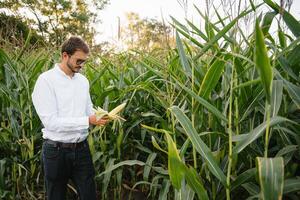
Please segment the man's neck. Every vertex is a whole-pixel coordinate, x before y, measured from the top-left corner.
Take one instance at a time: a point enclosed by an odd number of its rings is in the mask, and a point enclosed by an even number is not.
[[[71,71],[71,69],[69,69],[67,65],[62,63],[59,63],[59,66],[62,71],[68,76],[72,78],[74,76],[74,72]]]

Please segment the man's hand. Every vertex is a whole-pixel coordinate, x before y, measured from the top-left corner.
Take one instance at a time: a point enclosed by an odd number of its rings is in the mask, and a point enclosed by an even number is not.
[[[98,120],[97,120],[95,115],[91,115],[90,117],[89,115],[89,123],[93,125],[102,126],[108,123],[109,122],[108,118],[104,117]]]

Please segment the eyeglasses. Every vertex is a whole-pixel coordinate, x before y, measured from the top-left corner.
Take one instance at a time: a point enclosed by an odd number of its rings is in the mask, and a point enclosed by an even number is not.
[[[86,60],[78,59],[76,59],[76,64],[79,65],[85,64]]]
[[[77,65],[83,65],[86,61],[87,60],[81,59],[76,59],[75,57],[75,61]],[[71,59],[72,55],[69,54],[68,55]]]

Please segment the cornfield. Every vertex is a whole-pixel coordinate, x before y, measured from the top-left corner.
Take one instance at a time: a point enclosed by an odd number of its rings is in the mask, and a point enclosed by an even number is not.
[[[88,139],[96,171],[96,180],[99,199],[137,199],[137,194],[141,193],[148,199],[172,200],[215,199],[220,200],[227,199],[299,199],[300,193],[300,22],[286,10],[270,0],[265,0],[260,4],[249,3],[245,10],[239,9],[236,15],[224,16],[215,9],[216,19],[212,20],[195,6],[205,23],[203,27],[187,20],[185,24],[174,18],[172,24],[176,32],[176,48],[167,50],[155,50],[150,53],[134,51],[124,52],[105,57],[94,54],[84,68],[84,73],[90,82],[93,104],[109,111],[126,101],[126,106],[122,114],[126,121],[115,121],[104,127],[91,127]],[[38,75],[51,68],[58,59],[58,50],[54,55],[52,50],[29,49],[26,42],[22,49],[0,48],[0,199],[44,199],[43,174],[40,161],[42,141],[41,124],[32,104],[31,94]],[[69,190],[75,195],[76,191],[70,183]],[[269,9],[266,13],[261,11],[262,7]],[[275,30],[270,25],[276,24]]]

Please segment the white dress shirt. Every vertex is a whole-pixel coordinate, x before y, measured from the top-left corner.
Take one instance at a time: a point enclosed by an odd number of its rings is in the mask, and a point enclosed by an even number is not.
[[[93,111],[92,109],[93,105],[91,101],[89,90],[89,83],[86,77],[79,73],[75,73],[72,78],[64,73],[57,63],[53,68],[41,74],[36,83],[32,95],[32,100],[38,115],[41,120],[44,127],[42,130],[44,139],[50,139],[50,140],[68,143],[73,143],[80,142],[86,139],[88,135],[89,120],[88,116],[92,115]]]

